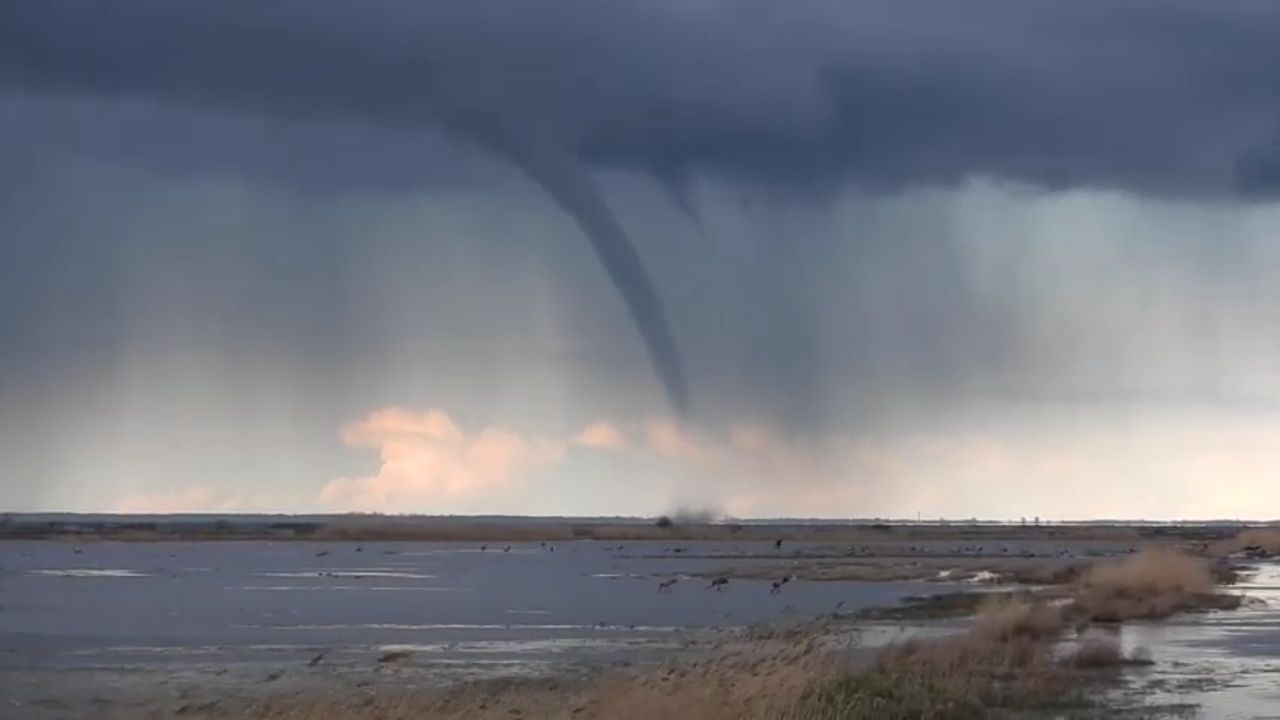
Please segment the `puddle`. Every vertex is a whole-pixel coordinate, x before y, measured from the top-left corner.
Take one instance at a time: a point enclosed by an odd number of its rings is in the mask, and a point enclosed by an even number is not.
[[[259,652],[306,652],[314,648],[309,645],[282,645],[278,644],[262,645],[255,644],[240,646],[114,646],[85,650],[72,651],[72,655],[86,656],[124,654],[191,656],[206,655],[216,655],[242,651]]]
[[[343,585],[310,586],[280,586],[244,586],[224,587],[223,590],[235,591],[302,592],[350,591],[389,592],[467,592],[471,589],[463,588],[440,587],[388,586],[361,586]]]
[[[432,658],[431,665],[454,665],[468,667],[479,665],[497,666],[526,669],[532,673],[540,668],[550,668],[555,667],[555,662],[548,660],[543,661],[524,659],[495,659],[473,658]]]
[[[407,557],[470,554],[511,555],[555,555],[551,547],[543,548],[520,548],[512,546],[509,550],[501,546],[489,546],[484,548],[458,548],[423,550],[403,552],[399,553],[400,556]]]
[[[369,623],[363,624],[293,625],[274,625],[242,624],[230,627],[264,629],[278,631],[338,631],[361,630],[422,631],[453,630],[505,630],[528,631],[588,631],[597,632],[602,630],[631,632],[672,633],[680,631],[682,628],[671,626],[556,624],[466,624],[459,623],[412,624]]]
[[[300,572],[276,572],[256,573],[254,577],[297,578],[329,577],[355,579],[362,578],[393,578],[416,579],[435,579],[436,575],[407,572],[395,569],[373,569],[369,570],[354,569],[350,570],[323,570]]]
[[[551,655],[595,650],[603,652],[642,648],[669,647],[674,644],[670,641],[661,644],[650,639],[636,638],[552,638],[554,639],[477,641],[415,644],[392,644],[376,646],[376,650],[383,652],[408,652],[428,654],[450,653],[467,654],[524,654]]]
[[[30,574],[40,576],[77,578],[140,578],[153,577],[153,574],[125,569],[38,569],[30,571]]]

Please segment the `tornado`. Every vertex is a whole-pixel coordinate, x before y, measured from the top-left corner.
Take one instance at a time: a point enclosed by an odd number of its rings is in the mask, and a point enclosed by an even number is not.
[[[301,110],[413,125],[420,120],[474,139],[508,159],[554,200],[585,234],[625,304],[674,411],[683,417],[689,408],[689,394],[680,358],[660,299],[634,247],[587,172],[570,153],[565,135],[545,136],[546,129],[508,106],[501,82],[478,90],[465,74],[473,56],[414,55],[407,46],[373,47],[368,53],[360,43],[384,37],[384,26],[354,24],[350,44],[338,24],[328,27],[297,12],[302,3],[247,9],[248,5],[233,5],[222,15],[220,3],[199,4],[197,15],[162,0],[131,3],[128,13],[105,0],[84,3],[83,13],[37,0],[0,0],[0,81],[18,77],[40,90],[69,90],[108,97],[143,98],[185,107],[248,110],[291,119]],[[661,181],[675,203],[692,217],[697,217],[684,176],[669,170]],[[385,70],[403,70],[395,62],[407,59],[412,67],[427,69],[415,79],[413,100],[383,77]],[[246,49],[225,65],[208,61],[226,55],[216,39],[233,37]],[[310,61],[338,51],[352,52],[349,67],[332,59],[316,65]],[[96,32],[98,16],[117,18],[109,33]],[[164,62],[150,62],[146,53],[153,40]],[[255,53],[276,64],[254,62]],[[283,38],[289,39],[285,50],[275,50]]]
[[[663,304],[644,266],[636,249],[590,176],[563,145],[495,114],[436,96],[433,106],[433,118],[439,125],[507,160],[550,196],[557,206],[571,217],[588,240],[624,302],[645,347],[651,364],[676,415],[687,418],[690,402],[688,388],[682,363],[668,323]],[[677,182],[666,182],[667,187],[679,190],[682,186]]]
[[[677,416],[686,417],[689,406],[689,393],[681,360],[669,326],[663,304],[634,246],[591,178],[565,151],[543,143],[505,141],[491,136],[490,141],[536,184],[544,190],[562,210],[572,218],[587,238],[625,304],[646,349],[651,363]]]

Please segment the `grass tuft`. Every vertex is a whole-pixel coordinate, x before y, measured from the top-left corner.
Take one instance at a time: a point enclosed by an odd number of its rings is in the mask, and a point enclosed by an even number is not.
[[[1114,638],[1092,635],[1084,638],[1066,658],[1072,666],[1085,669],[1094,669],[1113,668],[1123,664],[1127,661],[1118,643]]]
[[[1087,570],[1076,583],[1070,612],[1074,618],[1096,622],[1120,622],[1137,619],[1162,619],[1181,612],[1211,609],[1231,609],[1239,606],[1240,597],[1217,593],[1212,566],[1206,560],[1167,550],[1147,550],[1119,561],[1099,563]]]

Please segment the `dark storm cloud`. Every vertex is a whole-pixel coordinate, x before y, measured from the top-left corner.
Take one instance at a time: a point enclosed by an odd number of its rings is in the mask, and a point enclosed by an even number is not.
[[[586,170],[613,167],[650,175],[685,213],[697,217],[691,187],[704,176],[812,198],[848,184],[878,192],[990,176],[1054,188],[1089,186],[1160,195],[1274,197],[1280,187],[1280,5],[1269,1],[1154,0],[842,2],[545,0],[541,2],[273,0],[269,2],[9,0],[0,4],[0,88],[7,88],[6,147],[36,140],[70,153],[119,155],[173,172],[220,170],[270,176],[306,188],[404,189],[475,180],[474,165],[449,134],[520,168],[577,221],[625,299],[675,406],[685,404],[684,373],[658,296],[620,224]],[[917,336],[947,337],[957,304],[937,301],[963,292],[928,288]],[[796,339],[778,366],[794,363],[811,341],[802,322],[783,320]],[[41,108],[60,103],[76,119],[68,129],[40,121]],[[945,353],[909,352],[922,364],[946,364]],[[761,295],[787,279],[769,271],[760,278]],[[903,357],[877,360],[897,367]]]
[[[470,188],[490,182],[489,161],[439,134],[390,132],[349,120],[324,120],[302,124],[284,124],[259,114],[244,112],[207,112],[144,100],[104,101],[90,97],[46,97],[0,93],[0,126],[11,130],[0,138],[0,149],[9,157],[38,159],[46,163],[69,159],[118,160],[173,176],[248,175],[276,181],[302,192],[335,192],[356,188],[370,192],[401,192],[437,188]]]
[[[702,172],[803,185],[845,180],[883,188],[988,174],[1055,186],[1090,184],[1153,192],[1220,193],[1273,188],[1280,118],[1280,5],[1262,0],[1134,0],[926,2],[674,2],[635,3],[567,0],[522,4],[468,0],[410,3],[392,0],[352,3],[324,0],[220,3],[135,0],[129,2],[13,0],[0,6],[0,72],[7,84],[32,91],[137,97],[214,109],[260,112],[286,118],[340,117],[413,130],[429,123],[510,128],[569,151],[588,163],[626,167],[671,180]]]

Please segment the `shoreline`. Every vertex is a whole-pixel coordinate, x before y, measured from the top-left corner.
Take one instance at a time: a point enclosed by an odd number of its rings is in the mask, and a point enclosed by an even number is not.
[[[1246,529],[1268,526],[1246,523],[1211,522],[1171,524],[1109,522],[1089,523],[1000,524],[977,522],[918,523],[879,521],[770,521],[718,522],[673,520],[660,525],[653,520],[508,518],[331,516],[298,518],[250,516],[58,516],[8,514],[0,517],[0,540],[127,541],[296,541],[373,542],[568,542],[580,540],[631,541],[654,540],[681,541],[776,541],[811,544],[834,543],[887,543],[903,541],[1047,541],[1057,543],[1104,541],[1144,543],[1157,542],[1222,542]]]

